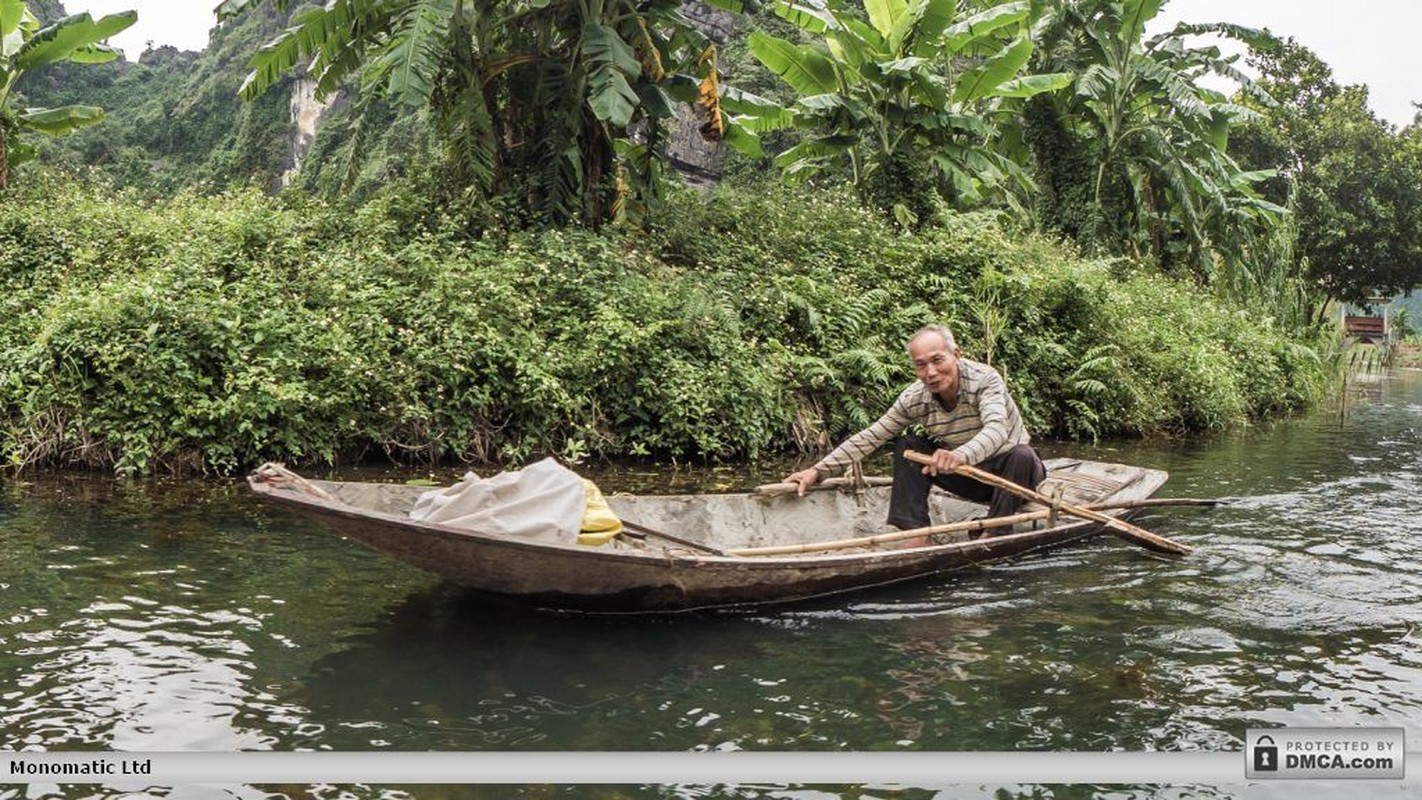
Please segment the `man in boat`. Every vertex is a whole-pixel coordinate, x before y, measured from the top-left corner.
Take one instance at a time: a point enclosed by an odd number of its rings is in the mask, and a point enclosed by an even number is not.
[[[933,484],[966,499],[989,504],[988,517],[1001,517],[1016,513],[1024,501],[1016,495],[952,472],[957,465],[972,465],[1034,490],[1045,477],[1045,467],[1030,442],[1018,409],[1000,374],[988,365],[962,358],[951,331],[941,325],[926,325],[908,340],[907,351],[918,380],[906,388],[878,421],[848,439],[815,465],[789,475],[784,481],[796,484],[799,496],[822,478],[835,475],[896,437],[893,482],[888,523],[903,530],[930,526],[927,499]],[[932,455],[933,464],[921,466],[903,457],[908,449]],[[928,436],[903,435],[911,426],[920,426]]]

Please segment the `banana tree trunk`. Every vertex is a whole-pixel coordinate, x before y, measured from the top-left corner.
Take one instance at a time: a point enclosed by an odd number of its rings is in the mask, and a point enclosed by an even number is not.
[[[8,133],[4,120],[0,117],[0,191],[6,190],[8,183],[8,143],[7,139]]]

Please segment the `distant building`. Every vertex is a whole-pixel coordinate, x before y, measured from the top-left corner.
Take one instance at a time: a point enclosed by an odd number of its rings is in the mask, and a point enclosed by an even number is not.
[[[1389,343],[1393,334],[1389,310],[1393,298],[1383,297],[1370,297],[1365,305],[1343,304],[1340,311],[1344,335],[1355,340],[1380,345]]]

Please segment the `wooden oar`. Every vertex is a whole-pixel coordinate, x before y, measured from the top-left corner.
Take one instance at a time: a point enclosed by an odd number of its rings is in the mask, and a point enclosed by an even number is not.
[[[1102,524],[1118,536],[1153,551],[1175,555],[1186,555],[1194,550],[1188,546],[1158,535],[1125,521],[1082,506],[1055,501],[1050,497],[970,465],[962,465],[953,470],[980,482],[1003,489],[1025,499],[1036,501],[1050,507],[1055,506],[1065,513]],[[933,463],[930,455],[907,450],[903,455],[909,460],[926,465]]]
[[[727,556],[736,554],[712,546],[679,537],[623,519],[622,523],[625,528],[631,531],[660,538],[698,551],[720,556]]]

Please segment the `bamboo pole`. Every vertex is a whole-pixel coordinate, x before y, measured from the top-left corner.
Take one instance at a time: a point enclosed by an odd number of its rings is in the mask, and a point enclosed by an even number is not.
[[[1049,508],[1002,517],[970,520],[854,538],[801,544],[732,549],[725,554],[736,556],[766,556],[811,553],[877,545],[938,534],[1001,527],[1018,523],[1050,518],[1054,510]],[[1100,511],[1172,506],[1214,506],[1228,502],[1221,500],[1189,498],[1149,498],[1143,499],[1096,503],[1085,506],[1092,510]]]
[[[1229,504],[1233,501],[1226,499],[1186,498],[1145,498],[1131,501],[1122,501],[1114,503],[1089,504],[1085,507],[1095,510],[1108,509],[1132,509],[1177,506],[1203,506],[1210,507]]]
[[[759,485],[752,490],[754,494],[774,496],[784,494],[795,494],[798,490],[797,484],[783,482]],[[824,479],[809,487],[809,491],[821,491],[852,486],[854,482],[850,479],[837,477]],[[892,478],[879,476],[868,476],[863,480],[867,486],[885,486],[892,484]]]
[[[796,554],[853,548],[894,542],[937,534],[977,530],[992,527],[998,527],[1045,518],[1051,513],[1046,509],[1003,517],[977,519],[891,532],[869,536],[823,542],[735,549],[727,552],[733,556],[764,556]]]
[[[1192,552],[1193,548],[1158,535],[1120,519],[1108,516],[1098,511],[1072,504],[1058,503],[1057,506],[1062,512],[1102,524],[1118,536],[1138,545],[1157,552],[1175,555],[1184,555]],[[955,471],[986,484],[1000,488],[1024,498],[1048,505],[1052,504],[1052,498],[970,465],[959,465]],[[931,456],[907,450],[903,456],[914,462],[927,465],[932,463]]]

